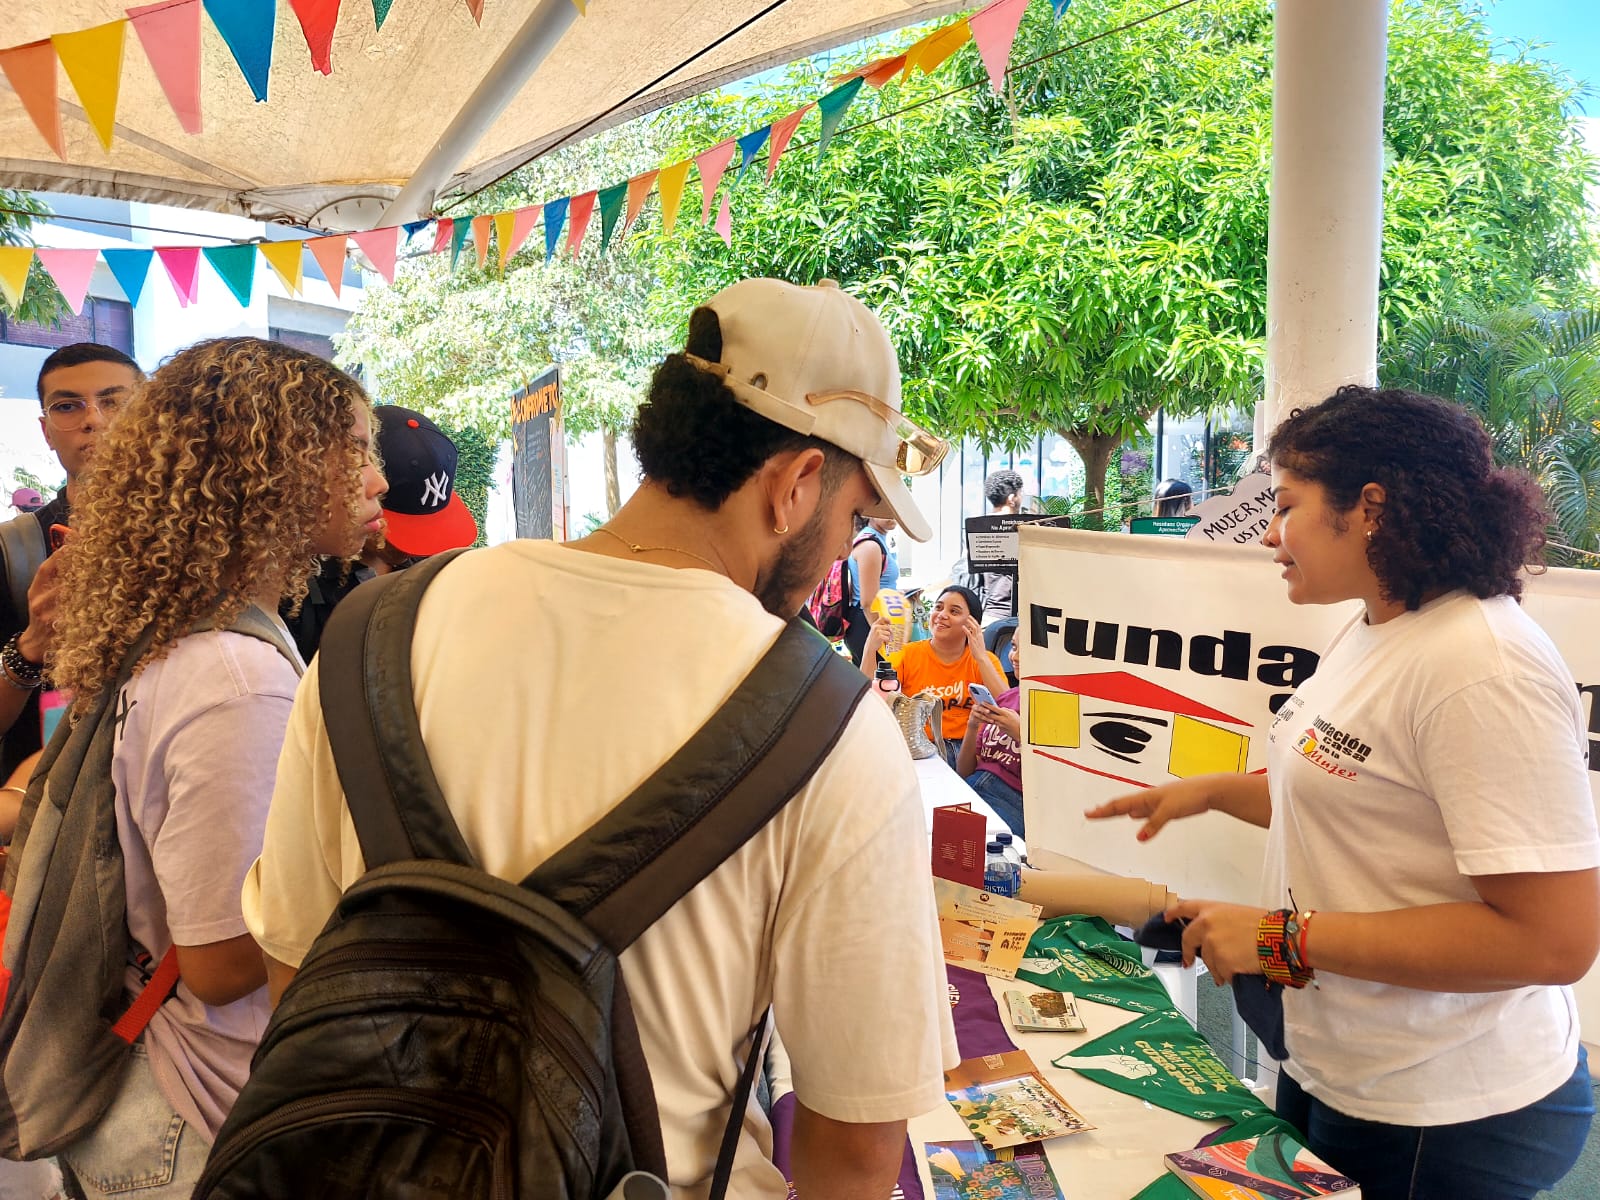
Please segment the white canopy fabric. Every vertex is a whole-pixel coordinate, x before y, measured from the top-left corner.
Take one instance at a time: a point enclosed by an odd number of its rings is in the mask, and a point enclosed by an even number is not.
[[[435,195],[470,190],[555,143],[773,4],[771,0],[588,0],[585,17],[567,0],[488,0],[478,27],[463,0],[395,0],[381,31],[375,28],[371,0],[343,0],[328,77],[313,71],[304,35],[287,0],[279,0],[267,103],[258,103],[209,17],[202,18],[201,81],[204,132],[193,136],[182,129],[131,26],[127,37],[112,149],[104,152],[63,72],[58,83],[67,161],[58,160],[0,75],[0,185],[192,207],[327,229],[370,227],[425,162],[437,178],[388,215],[389,222],[425,215]],[[954,0],[786,0],[741,32],[586,130],[589,134],[673,102],[817,51],[973,6]],[[0,48],[118,20],[136,0],[0,0]],[[552,25],[559,39],[525,84],[520,82],[528,57],[508,48],[527,44],[532,21]],[[496,81],[516,91],[504,109],[474,93]],[[464,110],[479,115],[482,137],[457,133]]]

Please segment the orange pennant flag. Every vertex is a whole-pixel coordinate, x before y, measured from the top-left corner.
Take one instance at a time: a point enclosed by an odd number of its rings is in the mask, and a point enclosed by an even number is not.
[[[489,250],[491,229],[494,219],[489,215],[479,215],[474,217],[471,222],[471,230],[475,246],[478,266],[481,271],[485,267]]]
[[[13,312],[19,308],[26,286],[35,250],[29,247],[0,246],[0,290]]]
[[[260,252],[292,295],[297,295],[301,292],[303,275],[302,252],[306,244],[301,241],[269,241],[258,244]]]
[[[120,79],[127,21],[118,20],[76,32],[51,36],[51,40],[62,66],[76,90],[80,102],[105,151],[110,151],[120,85]]]
[[[971,30],[967,21],[963,19],[938,29],[910,47],[906,54],[904,76],[909,77],[913,68],[920,68],[925,74],[931,73],[971,39]]]
[[[658,189],[661,197],[663,217],[663,232],[670,234],[674,228],[681,202],[682,194],[691,164],[690,159],[661,168],[658,183]]]
[[[312,239],[305,243],[337,298],[340,294],[346,258],[347,235],[341,234]]]
[[[626,233],[640,213],[660,173],[659,171],[651,171],[629,179],[628,186],[627,205],[622,232]]]
[[[801,121],[814,104],[809,102],[773,124],[770,135],[767,177],[771,180],[781,157]]]
[[[482,15],[484,4],[484,0],[465,0],[467,6],[472,15],[475,22],[481,26]]]
[[[511,242],[515,227],[516,214],[510,210],[493,215],[492,220],[498,252],[499,269],[503,273],[513,248]]]
[[[66,159],[57,96],[57,59],[55,47],[47,40],[0,50],[0,67],[42,136],[59,158]]]
[[[870,69],[863,74],[866,83],[876,89],[880,89],[903,69],[907,55],[901,54],[872,65]]]

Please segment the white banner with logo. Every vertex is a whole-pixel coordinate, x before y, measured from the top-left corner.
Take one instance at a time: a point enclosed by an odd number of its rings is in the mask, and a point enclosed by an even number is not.
[[[1256,903],[1266,833],[1220,814],[1204,814],[1138,844],[1135,821],[1086,821],[1083,810],[1113,796],[1176,778],[1221,771],[1264,772],[1267,728],[1280,703],[1313,672],[1322,650],[1358,605],[1292,606],[1264,547],[1027,527],[1020,531],[1019,629],[1025,742],[1024,771],[1028,841],[1106,870],[1157,881],[1185,895]],[[1530,579],[1525,608],[1553,637],[1580,684],[1591,731],[1591,785],[1600,782],[1600,595],[1600,573],[1555,569]],[[1600,1041],[1600,975],[1598,969],[1577,987],[1587,1038]]]

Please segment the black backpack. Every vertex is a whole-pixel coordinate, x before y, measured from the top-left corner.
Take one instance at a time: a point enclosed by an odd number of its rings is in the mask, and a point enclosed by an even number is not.
[[[441,796],[422,741],[412,690],[410,639],[423,590],[454,553],[362,585],[335,610],[320,650],[321,699],[332,750],[369,871],[347,891],[277,1007],[253,1061],[251,1076],[222,1129],[194,1194],[195,1200],[493,1197],[527,1200],[583,1200],[668,1194],[636,1171],[666,1178],[659,1120],[618,957],[656,919],[764,826],[803,785],[831,749],[866,688],[866,680],[803,623],[793,621],[721,709],[652,778],[518,885],[490,876],[476,866]],[[711,1195],[724,1196],[766,1022],[755,1035],[719,1155]]]

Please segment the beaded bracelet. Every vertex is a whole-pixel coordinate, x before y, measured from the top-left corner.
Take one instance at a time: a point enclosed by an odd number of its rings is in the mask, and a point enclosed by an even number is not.
[[[19,641],[21,634],[13,636],[0,647],[0,672],[11,685],[19,690],[28,691],[39,687],[43,677],[43,667],[28,660],[20,650]]]
[[[1303,988],[1314,979],[1314,972],[1300,958],[1298,943],[1299,922],[1293,910],[1281,909],[1265,913],[1258,924],[1256,943],[1261,972],[1269,981],[1293,988]]]

